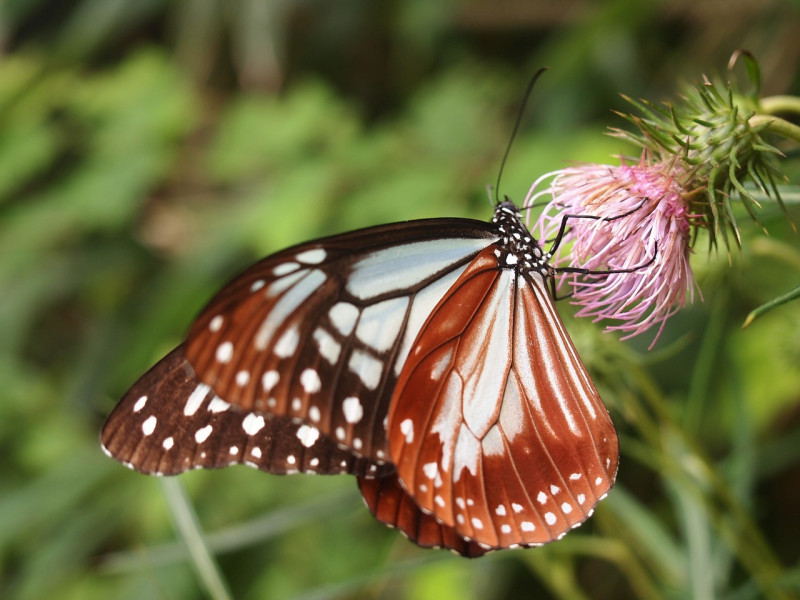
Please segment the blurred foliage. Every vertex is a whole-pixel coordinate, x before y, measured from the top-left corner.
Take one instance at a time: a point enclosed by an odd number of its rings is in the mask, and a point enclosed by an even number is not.
[[[503,2],[235,1],[7,0],[0,7],[0,449],[0,594],[4,598],[194,598],[207,594],[172,526],[170,508],[158,479],[132,474],[101,454],[97,438],[104,416],[135,378],[178,341],[195,314],[221,282],[259,256],[311,237],[389,221],[436,216],[489,217],[486,189],[495,179],[524,84],[538,66],[552,66],[536,90],[501,183],[501,192],[520,200],[534,178],[571,160],[602,161],[626,149],[602,133],[624,105],[617,93],[659,101],[674,92],[680,79],[721,71],[733,49],[746,46],[761,61],[766,93],[800,93],[797,3],[731,1],[722,9],[704,2]],[[623,345],[587,322],[567,323],[620,429],[623,456],[618,484],[589,523],[556,544],[534,550],[498,552],[476,562],[418,548],[375,522],[362,506],[352,478],[270,477],[243,467],[181,476],[227,585],[235,598],[732,598],[787,598],[800,595],[800,316],[795,302],[740,330],[747,312],[796,286],[800,269],[799,239],[774,206],[766,206],[760,215],[771,236],[745,229],[744,251],[733,256],[694,257],[704,299],[671,320],[655,351],[645,352],[649,338]],[[784,197],[797,224],[797,160],[782,163],[790,181]]]

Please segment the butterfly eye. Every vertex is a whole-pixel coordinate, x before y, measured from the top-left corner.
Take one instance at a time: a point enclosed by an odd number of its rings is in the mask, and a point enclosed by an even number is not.
[[[558,316],[546,285],[554,272],[509,201],[499,204],[491,224],[463,219],[433,219],[369,228],[296,246],[259,261],[220,290],[196,319],[185,341],[134,384],[109,417],[100,438],[107,453],[133,469],[152,474],[174,474],[190,469],[246,464],[271,473],[354,473],[370,510],[380,521],[400,529],[421,546],[448,548],[470,557],[494,549],[539,545],[559,538],[585,520],[614,483],[618,457],[617,436],[607,413]]]

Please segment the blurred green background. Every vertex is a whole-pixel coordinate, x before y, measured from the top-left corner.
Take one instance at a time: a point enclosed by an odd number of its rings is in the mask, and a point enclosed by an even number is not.
[[[395,220],[440,216],[490,217],[485,185],[494,183],[524,86],[539,66],[552,67],[537,85],[502,181],[502,192],[519,201],[537,176],[575,160],[604,162],[629,148],[602,133],[625,123],[611,112],[627,108],[619,93],[656,100],[675,98],[680,82],[723,71],[734,49],[749,48],[761,62],[765,94],[800,93],[800,13],[796,1],[533,1],[217,0],[5,0],[0,12],[0,598],[197,598],[209,596],[174,528],[162,481],[130,472],[101,454],[97,437],[105,416],[132,381],[181,339],[193,317],[219,285],[259,256],[312,237]],[[800,282],[800,239],[772,205],[761,212],[769,237],[743,219],[743,252],[730,257],[698,251],[693,260],[704,299],[671,320],[653,352],[646,351],[651,335],[622,343],[590,322],[568,319],[568,325],[621,433],[622,459],[617,486],[588,523],[559,542],[539,549],[499,552],[475,561],[416,547],[371,519],[350,477],[276,477],[242,467],[181,476],[231,596],[243,599],[306,598],[466,599],[789,598],[800,594],[800,307],[790,303],[742,331],[745,314]],[[791,156],[781,163],[791,183],[785,195],[796,224],[800,168]]]

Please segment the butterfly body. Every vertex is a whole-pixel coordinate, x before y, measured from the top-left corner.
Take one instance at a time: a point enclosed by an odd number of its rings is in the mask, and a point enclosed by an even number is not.
[[[557,314],[547,287],[555,272],[544,252],[522,223],[512,202],[498,204],[492,223],[460,219],[432,219],[371,228],[299,245],[262,260],[239,275],[212,299],[189,330],[188,340],[134,385],[111,416],[103,432],[103,445],[113,457],[146,472],[171,474],[187,468],[220,466],[242,461],[272,473],[308,472],[356,474],[366,502],[378,519],[397,527],[422,546],[443,546],[472,557],[494,548],[536,545],[554,540],[584,520],[613,484],[618,460],[617,439],[612,423]],[[164,444],[172,429],[181,431],[183,446]],[[153,401],[133,410],[145,395]],[[213,441],[217,459],[207,459]]]

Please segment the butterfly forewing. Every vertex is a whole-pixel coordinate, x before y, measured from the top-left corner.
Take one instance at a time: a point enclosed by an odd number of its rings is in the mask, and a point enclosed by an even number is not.
[[[431,310],[475,255],[498,235],[488,224],[469,220],[438,219],[371,228],[295,247],[259,262],[226,286],[207,306],[190,330],[185,353],[199,379],[227,401],[243,408],[289,418],[311,426],[353,452],[379,462],[386,461],[385,421],[394,385],[412,343]]]
[[[463,537],[492,547],[529,546],[552,541],[587,518],[598,500],[612,487],[618,456],[616,432],[556,312],[541,273],[518,270],[503,248],[493,244],[474,260],[434,310],[416,342],[398,382],[389,417],[389,451],[405,491],[424,510]]]
[[[284,474],[300,472],[329,474],[350,473],[371,477],[392,471],[390,466],[380,465],[342,449],[312,426],[296,423],[285,417],[273,417],[237,409],[220,398],[213,389],[199,381],[184,356],[183,346],[179,346],[148,371],[125,395],[109,417],[101,434],[102,446],[109,455],[133,469],[148,474],[173,475],[195,468],[219,468],[234,464],[246,464],[271,473]]]

